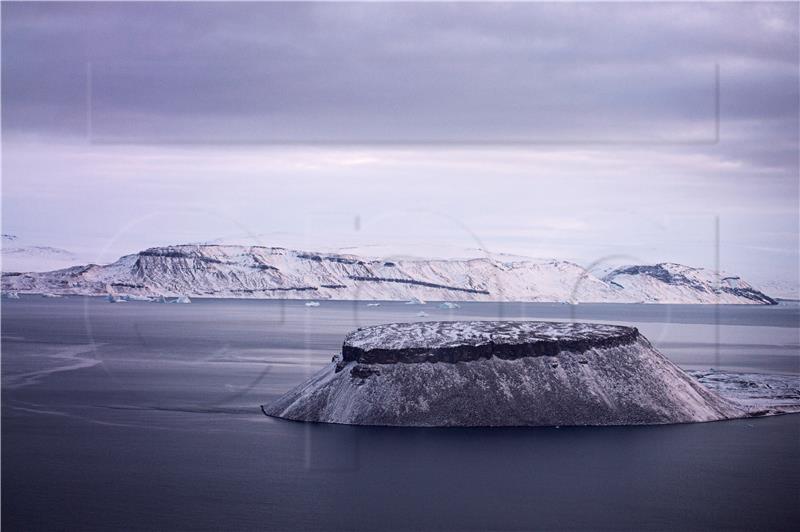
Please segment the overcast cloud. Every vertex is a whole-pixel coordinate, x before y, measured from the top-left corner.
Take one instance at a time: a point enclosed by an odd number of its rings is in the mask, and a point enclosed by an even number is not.
[[[722,232],[721,266],[759,281],[775,278],[796,283],[798,271],[798,4],[756,4],[296,3],[2,4],[3,230],[40,243],[76,249],[104,259],[145,246],[252,233],[322,248],[377,243],[408,249],[425,245],[485,245],[489,250],[574,259],[585,264],[609,254],[713,267],[714,220],[719,216]]]

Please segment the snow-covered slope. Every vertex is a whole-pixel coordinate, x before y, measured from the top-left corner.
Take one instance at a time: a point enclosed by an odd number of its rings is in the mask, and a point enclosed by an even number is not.
[[[46,246],[27,246],[23,247],[2,247],[2,271],[7,272],[34,272],[50,271],[59,268],[69,267],[80,263],[80,259],[73,253],[67,250]]]
[[[436,322],[381,325],[354,331],[345,338],[341,358],[325,367],[318,374],[263,409],[265,414],[292,420],[366,425],[412,426],[522,426],[659,424],[709,421],[748,416],[746,411],[700,385],[657,351],[635,328],[594,324],[531,322]]]
[[[553,260],[504,261],[487,258],[456,260],[387,260],[347,255],[299,251],[272,247],[211,245],[181,245],[155,248],[122,257],[114,264],[78,266],[45,273],[3,274],[2,290],[15,292],[101,295],[109,292],[137,295],[186,295],[193,297],[278,298],[364,300],[463,300],[588,302],[765,303],[770,299],[741,282],[742,287],[734,290],[724,283],[718,295],[711,282],[713,273],[682,267],[705,279],[702,283],[685,283],[682,277],[654,278],[644,266],[640,272],[611,274],[604,279],[598,278],[572,262]]]
[[[81,264],[81,259],[73,252],[60,248],[41,245],[34,245],[12,234],[2,234],[2,251],[1,258],[2,272],[44,272]]]
[[[784,374],[731,373],[711,369],[703,371],[697,370],[687,371],[690,375],[707,388],[715,391],[724,397],[746,408],[752,415],[770,415],[788,413],[800,413],[800,375]]]
[[[695,268],[673,263],[662,263],[654,265],[627,266],[615,269],[604,276],[603,280],[622,290],[630,297],[642,302],[669,303],[682,303],[692,299],[699,299],[703,302],[722,303],[720,304],[741,303],[745,300],[758,303],[775,304],[774,300],[757,290],[737,276],[722,274],[718,277],[714,272],[699,268]]]
[[[793,281],[795,282],[776,280],[764,282],[758,283],[755,287],[761,292],[769,294],[772,298],[794,301],[800,301],[800,280]]]

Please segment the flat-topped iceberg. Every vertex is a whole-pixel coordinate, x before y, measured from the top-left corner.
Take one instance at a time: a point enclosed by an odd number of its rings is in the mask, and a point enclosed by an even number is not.
[[[659,424],[710,421],[748,416],[747,410],[707,389],[658,352],[635,328],[600,324],[506,321],[456,321],[450,322],[398,323],[357,329],[346,336],[340,356],[313,377],[262,409],[268,415],[292,420],[366,425],[408,426],[531,426]]]

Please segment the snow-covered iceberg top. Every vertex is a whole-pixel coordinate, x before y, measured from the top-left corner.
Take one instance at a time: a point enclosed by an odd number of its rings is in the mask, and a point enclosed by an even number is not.
[[[555,340],[596,339],[605,339],[631,333],[635,328],[615,325],[583,323],[530,321],[432,321],[428,322],[392,323],[360,328],[348,334],[345,338],[344,346],[368,350],[379,348],[392,349],[429,348],[450,347],[460,345],[478,345],[491,342],[500,343],[532,343]]]
[[[590,349],[630,344],[638,338],[639,334],[636,328],[612,325],[576,323],[517,321],[438,321],[432,322],[398,323],[380,325],[358,329],[347,335],[343,344],[342,355],[344,362],[385,363],[456,362],[489,358],[514,359],[530,356],[554,356],[563,351],[584,352]]]

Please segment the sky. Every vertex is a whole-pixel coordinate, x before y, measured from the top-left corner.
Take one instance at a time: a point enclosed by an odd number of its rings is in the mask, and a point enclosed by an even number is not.
[[[17,235],[20,242],[66,248],[99,263],[154,245],[210,241],[397,254],[456,256],[461,249],[573,260],[581,264],[674,262],[723,269],[759,283],[772,280],[798,283],[799,36],[797,3],[230,3],[2,3],[2,232]]]

